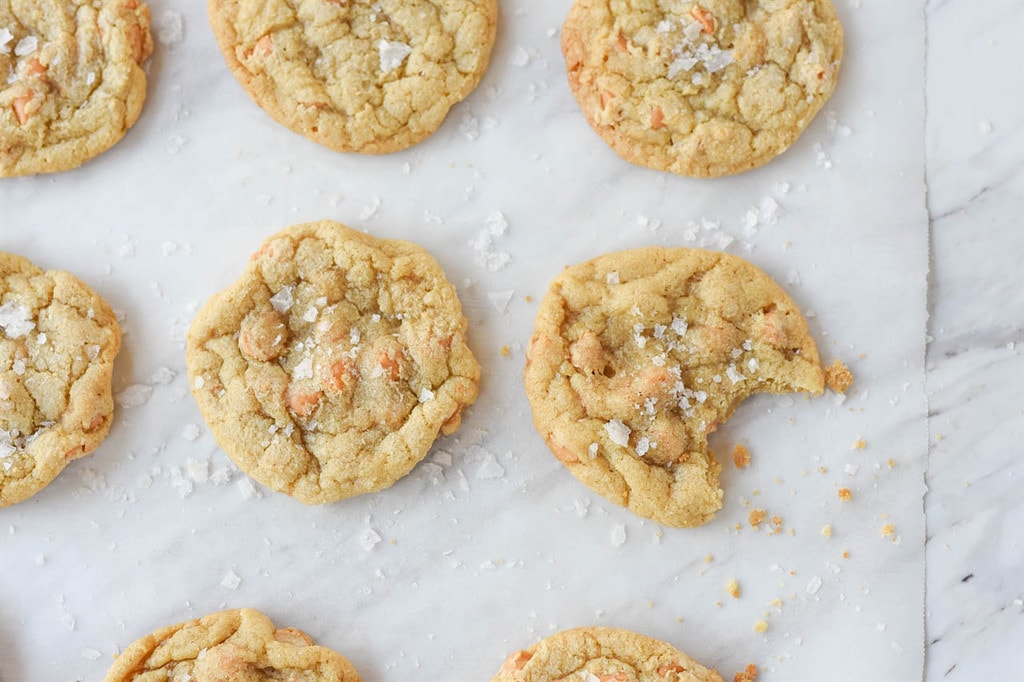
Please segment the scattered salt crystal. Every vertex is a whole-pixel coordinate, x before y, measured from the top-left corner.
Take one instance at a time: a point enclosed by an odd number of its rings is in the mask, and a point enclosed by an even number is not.
[[[505,313],[508,309],[510,303],[514,295],[514,290],[509,290],[505,291],[501,291],[489,292],[487,295],[490,302],[495,309],[500,313]]]
[[[649,450],[651,446],[650,440],[647,436],[643,436],[638,439],[636,448],[637,456],[643,457]]]
[[[31,312],[29,308],[17,304],[10,300],[0,306],[0,328],[3,329],[6,336],[11,339],[16,339],[26,335],[35,328],[35,323],[31,318]]]
[[[285,286],[273,296],[270,299],[270,303],[277,312],[283,313],[287,313],[294,304],[293,292],[294,286]]]
[[[483,463],[477,473],[477,477],[481,479],[489,479],[502,478],[505,474],[505,470],[497,461],[493,453],[487,452],[484,457]]]
[[[595,459],[598,453],[599,449],[599,445],[596,443],[591,443],[588,448],[588,452],[590,459]]]
[[[433,457],[433,461],[438,464],[444,466],[450,466],[453,461],[452,455],[445,451],[438,451]]]
[[[181,433],[182,437],[189,441],[195,441],[201,434],[200,428],[195,424],[186,424],[183,428]]]
[[[610,540],[612,547],[618,547],[623,545],[626,540],[626,530],[624,524],[614,524],[611,531]]]
[[[819,591],[822,586],[823,581],[819,576],[815,576],[811,578],[806,587],[806,592],[811,595],[815,594]]]
[[[13,39],[13,35],[10,30],[5,27],[0,28],[0,54],[8,54],[10,50],[9,44]]]
[[[854,476],[858,473],[859,469],[859,465],[851,464],[846,464],[844,467],[844,472],[849,476]]]
[[[619,274],[616,270],[606,275],[606,283],[609,285],[615,285],[620,284]]]
[[[149,379],[149,383],[164,385],[171,383],[177,375],[173,370],[165,366],[161,366],[154,370]]]
[[[605,424],[604,427],[611,441],[616,444],[624,447],[628,445],[628,441],[631,431],[630,427],[626,426],[620,419],[613,419]]]
[[[251,499],[257,495],[257,491],[251,479],[246,476],[238,481],[237,485],[244,499]]]
[[[177,12],[167,10],[158,14],[155,18],[153,23],[156,30],[157,38],[160,42],[166,45],[175,45],[182,42],[184,31],[182,15]]]
[[[38,39],[34,36],[27,36],[19,41],[15,47],[14,51],[16,56],[21,57],[29,55],[35,52],[38,48]]]
[[[82,649],[81,654],[82,658],[89,660],[97,660],[101,657],[101,653],[94,649],[90,648]]]
[[[70,614],[66,613],[61,616],[60,621],[63,626],[70,631],[72,631],[75,629],[76,621],[74,617]]]
[[[419,392],[418,399],[420,403],[425,403],[435,399],[435,394],[431,389],[424,388]]]
[[[368,552],[372,550],[383,538],[372,528],[367,528],[360,538],[360,543],[364,550]]]
[[[137,384],[130,386],[116,396],[115,397],[116,402],[122,407],[126,408],[137,407],[146,403],[152,395],[153,387],[142,384]]]
[[[312,358],[306,357],[294,368],[292,374],[293,378],[299,380],[308,379],[313,377],[313,365]]]
[[[585,517],[588,513],[590,504],[590,500],[585,498],[578,498],[574,501],[573,505],[575,513],[580,517]]]
[[[516,45],[511,59],[511,63],[516,66],[526,66],[530,60],[529,52],[521,45]]]
[[[479,122],[477,118],[468,110],[463,113],[459,126],[459,130],[467,139],[474,140],[478,139],[480,135]]]
[[[198,460],[190,458],[186,461],[186,468],[189,478],[198,483],[206,483],[209,479],[209,470],[210,462],[207,460]]]
[[[885,631],[887,627],[885,623],[880,622],[876,624],[876,632],[880,633]]]
[[[734,385],[744,380],[744,376],[737,371],[734,364],[730,364],[727,368],[726,373],[727,376]]]
[[[385,73],[390,73],[399,67],[412,52],[412,48],[405,43],[398,41],[379,40],[378,47],[381,71]]]
[[[987,120],[982,120],[979,125],[979,130],[983,133],[987,134],[993,132],[993,126],[991,122]]]
[[[223,577],[220,583],[221,586],[234,590],[238,588],[241,582],[241,577],[236,574],[233,570],[229,570]]]

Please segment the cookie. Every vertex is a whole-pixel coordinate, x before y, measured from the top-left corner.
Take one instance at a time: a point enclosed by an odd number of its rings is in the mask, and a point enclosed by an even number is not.
[[[253,609],[240,609],[219,612],[181,624],[163,628],[135,642],[122,652],[105,677],[105,682],[146,682],[187,680],[191,682],[237,682],[269,680],[307,680],[321,682],[359,682],[360,677],[347,659],[326,647],[316,645],[306,633],[289,627],[277,629],[265,615]]]
[[[690,527],[706,523],[721,506],[723,493],[718,487],[719,466],[708,449],[708,437],[751,393],[804,391],[820,395],[825,379],[815,345],[795,303],[766,274],[740,257],[697,249],[650,247],[609,254],[564,270],[552,283],[539,308],[527,355],[525,383],[536,427],[553,453],[576,477],[599,494],[637,514],[667,526]]]
[[[28,499],[55,478],[69,462],[94,451],[106,436],[112,423],[113,403],[111,391],[113,363],[120,347],[121,333],[112,309],[93,290],[67,272],[41,270],[22,257],[0,253],[0,508]]]
[[[388,488],[424,457],[439,433],[451,434],[459,427],[461,411],[476,399],[480,368],[466,343],[466,322],[455,290],[436,261],[420,247],[404,241],[378,239],[329,220],[292,227],[268,239],[233,286],[211,298],[195,318],[188,335],[186,360],[195,398],[218,443],[244,471],[263,484],[312,505]]]
[[[69,170],[104,152],[121,139],[141,114],[146,92],[146,74],[140,66],[152,51],[149,7],[136,0],[0,0],[0,178]]]
[[[704,667],[685,654],[666,643],[627,630],[604,627],[582,627],[557,633],[524,650],[512,653],[491,682],[722,682],[722,678],[715,670]]]
[[[229,67],[251,98],[280,124],[313,141],[337,151],[379,154],[402,150],[426,138],[440,126],[450,108],[470,94],[487,68],[496,30],[498,0],[209,0],[208,9],[214,33]]]
[[[834,91],[842,54],[843,32],[831,0],[702,0],[698,3],[684,0],[575,0],[564,27],[561,40],[570,86],[588,122],[621,157],[635,164],[692,177],[718,177],[756,168],[785,151],[801,134]]]

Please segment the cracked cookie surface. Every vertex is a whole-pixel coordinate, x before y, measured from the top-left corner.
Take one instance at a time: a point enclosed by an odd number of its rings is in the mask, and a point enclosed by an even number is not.
[[[487,68],[496,30],[498,0],[209,0],[208,9],[213,29],[228,66],[252,99],[282,125],[332,150],[368,153],[388,153],[409,147],[435,132],[452,106],[473,91]]]
[[[564,270],[552,283],[539,308],[528,351],[524,380],[536,427],[555,456],[590,489],[638,514],[670,527],[692,527],[709,521],[721,506],[723,493],[718,487],[719,466],[708,449],[707,437],[752,393],[804,391],[820,395],[825,383],[816,347],[797,306],[768,275],[740,257],[697,249],[650,247],[608,254]]]
[[[185,680],[192,682],[259,682],[276,680],[292,682],[359,682],[360,678],[348,660],[328,648],[316,645],[306,633],[289,627],[278,629],[264,614],[252,609],[238,609],[215,613],[198,619],[161,629],[134,642],[117,659],[105,678],[105,682],[159,682]]]
[[[524,650],[516,651],[509,656],[492,682],[723,682],[718,673],[699,664],[687,655],[668,644],[627,630],[604,627],[582,627],[557,633]]]
[[[27,499],[51,482],[69,462],[94,451],[106,436],[112,423],[113,403],[111,392],[113,362],[120,348],[121,332],[110,307],[90,288],[67,272],[41,270],[22,257],[0,252],[0,508]]]
[[[694,177],[717,177],[756,168],[785,151],[801,134],[834,91],[842,54],[843,32],[831,0],[576,0],[564,25],[562,43],[570,85],[588,122],[619,155],[635,164]]]
[[[189,332],[186,357],[193,395],[218,442],[241,468],[258,481],[309,504],[327,503],[389,487],[423,458],[440,433],[451,434],[458,428],[462,409],[475,401],[480,368],[466,343],[466,322],[455,290],[436,261],[423,248],[405,241],[378,239],[330,221],[294,226],[266,240],[243,274],[230,288],[212,297],[196,317]]]
[[[140,66],[152,51],[149,7],[136,0],[0,0],[0,178],[69,170],[102,153],[119,141],[140,116],[146,92],[146,74]]]

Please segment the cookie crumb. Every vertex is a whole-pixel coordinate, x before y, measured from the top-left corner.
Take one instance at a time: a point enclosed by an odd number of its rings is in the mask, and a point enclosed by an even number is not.
[[[744,445],[738,444],[734,447],[733,454],[733,461],[736,468],[740,469],[748,467],[750,463],[750,454],[748,449]]]
[[[500,350],[500,355],[506,358],[511,356],[511,348],[507,345],[503,345]]]
[[[705,556],[704,561],[706,564],[710,564],[713,560],[713,555],[709,554]]]
[[[895,536],[895,526],[891,523],[887,523],[882,527],[881,532],[882,536],[887,538],[891,538]]]
[[[866,448],[867,444],[864,439],[857,439],[853,444],[853,449],[860,450]]]
[[[759,671],[757,666],[751,663],[746,666],[744,671],[735,674],[733,682],[755,682]]]
[[[850,557],[850,553],[847,549],[847,551],[843,551],[841,555],[843,559],[849,559]]]
[[[848,488],[840,488],[837,492],[839,499],[843,501],[850,501],[852,498],[852,491]]]
[[[827,524],[821,529],[821,534],[823,537],[830,538],[832,537],[832,529],[831,525]]]
[[[749,514],[748,520],[751,527],[757,527],[761,524],[764,519],[766,515],[766,511],[762,509],[753,509]]]
[[[741,595],[740,587],[737,581],[734,579],[730,580],[726,587],[726,591],[735,599],[739,599]]]
[[[854,378],[849,369],[845,366],[841,360],[837,359],[832,365],[825,370],[825,383],[829,388],[837,393],[844,394],[848,388],[852,385]]]
[[[765,633],[768,628],[768,623],[764,620],[760,620],[755,623],[754,627],[754,631],[760,633]]]

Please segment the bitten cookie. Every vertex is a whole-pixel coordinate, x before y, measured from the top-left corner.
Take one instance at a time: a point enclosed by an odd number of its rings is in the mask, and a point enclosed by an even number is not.
[[[141,65],[152,51],[149,8],[137,0],[0,0],[0,178],[73,169],[103,152],[119,141],[140,116],[146,92],[146,77]]]
[[[439,433],[451,434],[459,427],[461,411],[476,399],[480,368],[466,343],[466,322],[455,290],[436,261],[420,247],[405,241],[377,239],[329,220],[292,227],[268,239],[233,286],[212,297],[196,317],[189,332],[186,356],[193,394],[216,439],[238,465],[259,482],[309,504],[327,503],[389,487],[424,457]]]
[[[321,682],[359,682],[360,677],[347,659],[326,647],[316,645],[307,634],[290,627],[277,629],[265,615],[251,608],[218,612],[195,620],[161,629],[134,642],[117,659],[105,678],[105,682],[141,682],[173,680],[187,680],[193,682],[236,682],[272,680],[307,680]]]
[[[0,508],[27,499],[53,480],[69,462],[94,451],[106,436],[112,423],[113,403],[111,392],[113,362],[120,348],[121,333],[112,311],[103,299],[82,282],[66,272],[41,270],[22,257],[0,253]]]
[[[536,427],[553,453],[580,480],[595,491],[639,515],[671,527],[691,527],[708,522],[723,503],[718,481],[720,467],[708,450],[707,437],[752,393],[823,392],[824,375],[814,343],[796,305],[769,276],[739,257],[696,249],[651,247],[609,254],[565,270],[554,280],[540,306],[527,354],[525,384]]]
[[[830,0],[702,0],[696,3],[685,0],[575,0],[564,27],[561,39],[570,85],[588,122],[621,157],[639,165],[695,177],[718,177],[758,167],[785,151],[801,134],[834,91],[843,45],[842,29]]]
[[[604,627],[582,627],[557,633],[524,650],[516,651],[509,656],[492,682],[550,682],[556,680],[562,682],[723,682],[716,670],[706,668],[669,644],[627,630]]]
[[[487,67],[496,31],[498,0],[209,0],[208,10],[214,33],[229,67],[251,98],[280,124],[332,150],[380,154],[404,149],[426,138],[440,126],[451,106],[465,98],[476,87]]]

